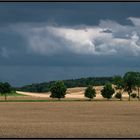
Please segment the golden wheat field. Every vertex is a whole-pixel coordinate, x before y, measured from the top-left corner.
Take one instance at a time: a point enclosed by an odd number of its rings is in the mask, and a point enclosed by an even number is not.
[[[76,87],[74,88],[68,88],[66,93],[67,93],[65,97],[66,98],[61,100],[69,99],[67,100],[75,99],[86,100],[86,98],[84,96],[84,92],[86,88],[87,87]],[[50,92],[46,93],[39,93],[25,92],[17,91],[17,93],[24,95],[28,95],[23,97],[25,98],[23,99],[38,99],[42,100],[46,99],[49,100],[53,100],[51,99],[50,98]],[[107,100],[103,98],[101,94],[101,89],[102,91],[103,86],[95,86],[96,91],[97,95],[96,93],[96,98],[94,99],[101,100]],[[123,98],[123,100],[128,100],[128,93],[124,92],[122,96]],[[19,99],[19,100],[23,98],[21,97],[11,97],[8,99]],[[112,99],[115,100],[116,100],[113,95]],[[135,99],[130,99],[133,100],[137,100]],[[137,92],[135,91],[134,91],[135,93]]]
[[[99,138],[97,137],[108,138],[114,138],[112,137],[120,138],[127,137],[129,138],[140,137],[140,117],[139,119],[140,113],[140,101],[94,101],[90,102],[86,101],[75,102],[77,101],[65,102],[62,101],[58,102],[0,102],[0,138],[7,138],[11,137],[16,138],[58,138],[81,138],[85,137],[87,138],[92,137]]]

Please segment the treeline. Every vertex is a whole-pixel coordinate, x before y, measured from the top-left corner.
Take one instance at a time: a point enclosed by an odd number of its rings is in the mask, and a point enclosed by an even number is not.
[[[72,79],[67,80],[63,80],[64,83],[67,88],[80,87],[87,87],[89,85],[97,86],[104,85],[109,82],[109,83],[113,83],[113,77],[88,77],[88,78]],[[39,92],[41,93],[50,91],[50,89],[54,83],[57,81],[49,81],[51,82],[46,82],[33,84],[24,86],[19,88],[16,88],[16,90],[18,90],[28,92]]]
[[[129,96],[129,101],[131,96],[133,98],[138,98],[139,101],[140,99],[140,72],[135,72],[131,71],[124,74],[124,76],[120,76],[118,75],[111,77],[93,77],[85,78],[60,81],[53,81],[46,83],[44,81],[44,83],[28,85],[20,88],[13,88],[8,82],[2,83],[4,82],[0,82],[0,95],[4,95],[5,96],[5,100],[7,99],[7,95],[10,94],[16,93],[16,90],[35,92],[46,92],[50,91],[51,93],[50,97],[52,98],[56,98],[60,99],[61,98],[65,98],[65,93],[66,95],[67,88],[78,87],[87,87],[84,94],[86,95],[84,96],[90,99],[90,100],[95,97],[96,97],[96,91],[94,87],[95,86],[104,85],[103,89],[101,90],[101,94],[104,98],[111,99],[114,93],[115,95],[115,97],[121,100],[122,100],[122,94],[125,92],[127,92]],[[132,91],[137,91],[137,93],[136,93]],[[112,88],[112,84],[114,85]]]
[[[136,99],[140,100],[140,73],[138,72],[127,72],[123,77],[119,76],[115,76],[113,77],[113,81],[114,87],[112,87],[112,83],[108,82],[106,83],[101,91],[101,95],[105,98],[109,99],[108,100],[112,98],[113,94],[115,94],[115,98],[122,100],[122,95],[124,92],[124,91],[128,93],[129,97],[129,101],[130,101],[130,97],[134,98],[138,98]],[[58,98],[59,101],[61,98],[65,98],[66,93],[67,89],[63,81],[56,81],[50,89],[51,94],[50,97],[53,98]],[[84,93],[84,96],[90,99],[90,100],[96,97],[96,91],[93,85],[88,85]],[[138,92],[138,94],[132,92],[135,90],[139,91]]]

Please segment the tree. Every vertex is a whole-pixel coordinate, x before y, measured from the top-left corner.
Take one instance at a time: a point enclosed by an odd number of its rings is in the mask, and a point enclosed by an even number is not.
[[[67,86],[65,86],[63,81],[58,81],[54,83],[55,84],[51,86],[53,87],[50,88],[51,93],[50,97],[53,98],[58,98],[59,101],[61,98],[65,98],[67,88],[65,87]]]
[[[11,93],[11,89],[12,89],[10,84],[7,82],[3,83],[0,83],[0,93],[5,96],[5,102],[7,99],[7,94],[10,93]]]
[[[122,94],[123,94],[124,84],[123,78],[120,76],[117,75],[113,77],[113,80],[115,85],[115,89],[120,91],[118,92],[120,93],[115,95],[117,95],[117,96],[121,98],[119,99],[122,100],[122,95],[121,96],[119,94]],[[117,98],[118,97],[116,97],[116,98]]]
[[[94,88],[92,87],[94,86],[89,85],[86,89],[84,94],[85,96],[85,97],[89,98],[90,102],[91,100],[92,99],[95,97],[96,97],[96,92]]]
[[[138,97],[137,95],[139,101],[140,99],[140,73],[138,72],[136,72],[136,84],[138,92]]]
[[[105,98],[109,99],[113,97],[112,96],[115,92],[115,90],[113,89],[111,84],[109,83],[107,83],[101,91],[101,95]]]
[[[88,77],[88,78],[72,79],[67,80],[63,80],[63,81],[67,88],[80,87],[85,87],[89,85],[103,85],[108,82],[112,82],[113,81],[113,77]],[[48,92],[50,91],[50,87],[55,83],[55,81],[52,81],[48,82],[38,83],[34,84],[26,85],[22,87],[16,87],[16,91],[17,90],[28,92]]]
[[[133,88],[134,90],[137,82],[137,77],[136,72],[129,72],[125,73],[125,74],[123,78],[124,80],[124,86],[125,84],[124,88],[126,92],[127,91],[129,96],[129,100],[128,98],[129,102],[130,100],[131,95]]]

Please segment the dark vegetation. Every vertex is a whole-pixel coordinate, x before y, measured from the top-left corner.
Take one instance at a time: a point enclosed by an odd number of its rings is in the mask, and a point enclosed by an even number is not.
[[[84,95],[86,97],[90,99],[88,100],[94,99],[92,98],[96,97],[96,90],[92,87],[94,86],[89,85],[86,89]]]
[[[63,82],[64,81],[58,81],[54,83],[54,84],[50,89],[51,93],[50,97],[53,98],[58,98],[59,101],[61,98],[65,98],[66,91],[67,89]]]
[[[8,94],[12,94],[13,92],[12,93],[12,89],[11,85],[7,82],[3,83],[1,81],[0,86],[0,95],[4,96],[6,101],[7,99]]]
[[[115,94],[115,98],[122,100],[122,93],[118,92]]]
[[[109,99],[113,97],[112,96],[115,92],[115,90],[113,89],[111,84],[109,83],[107,83],[101,91],[101,95],[105,98]]]
[[[46,83],[35,84],[29,85],[19,88],[14,88],[7,82],[4,83],[0,82],[0,95],[5,97],[5,100],[7,100],[7,96],[8,96],[14,93],[16,94],[16,90],[26,91],[31,92],[46,92],[50,91],[51,93],[50,97],[53,98],[58,98],[59,101],[61,98],[65,98],[67,88],[78,87],[87,87],[84,94],[89,100],[94,99],[92,98],[96,97],[96,91],[94,87],[95,86],[104,85],[103,89],[101,90],[101,94],[104,98],[111,99],[114,93],[116,92],[115,96],[114,97],[118,99],[122,100],[122,95],[124,91],[128,93],[129,97],[129,102],[131,97],[134,98],[138,98],[139,101],[140,99],[140,76],[140,72],[128,72],[124,74],[124,76],[104,77],[84,78],[72,80],[57,81],[53,81]],[[136,91],[137,89],[137,93],[131,93],[135,90]],[[114,84],[114,86],[111,85]]]
[[[67,88],[80,87],[87,87],[89,85],[97,86],[104,85],[108,82],[112,83],[113,81],[113,77],[90,77],[88,78],[73,79],[67,80],[63,80],[64,83]],[[19,90],[27,92],[48,92],[55,82],[56,81],[49,81],[51,82],[46,82],[33,84],[24,86],[19,88],[17,88],[15,89]]]

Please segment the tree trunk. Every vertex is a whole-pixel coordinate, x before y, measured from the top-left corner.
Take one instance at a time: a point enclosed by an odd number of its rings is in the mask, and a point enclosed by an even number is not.
[[[59,102],[61,98],[58,98]]]
[[[130,100],[130,92],[129,94],[129,102]]]
[[[121,99],[120,99],[122,102],[122,95],[124,91],[125,90],[121,90]]]
[[[139,90],[139,86],[138,89],[138,100],[140,100]]]
[[[7,99],[7,97],[5,93],[5,102]]]
[[[121,96],[120,101],[122,101],[122,93],[121,91]]]

